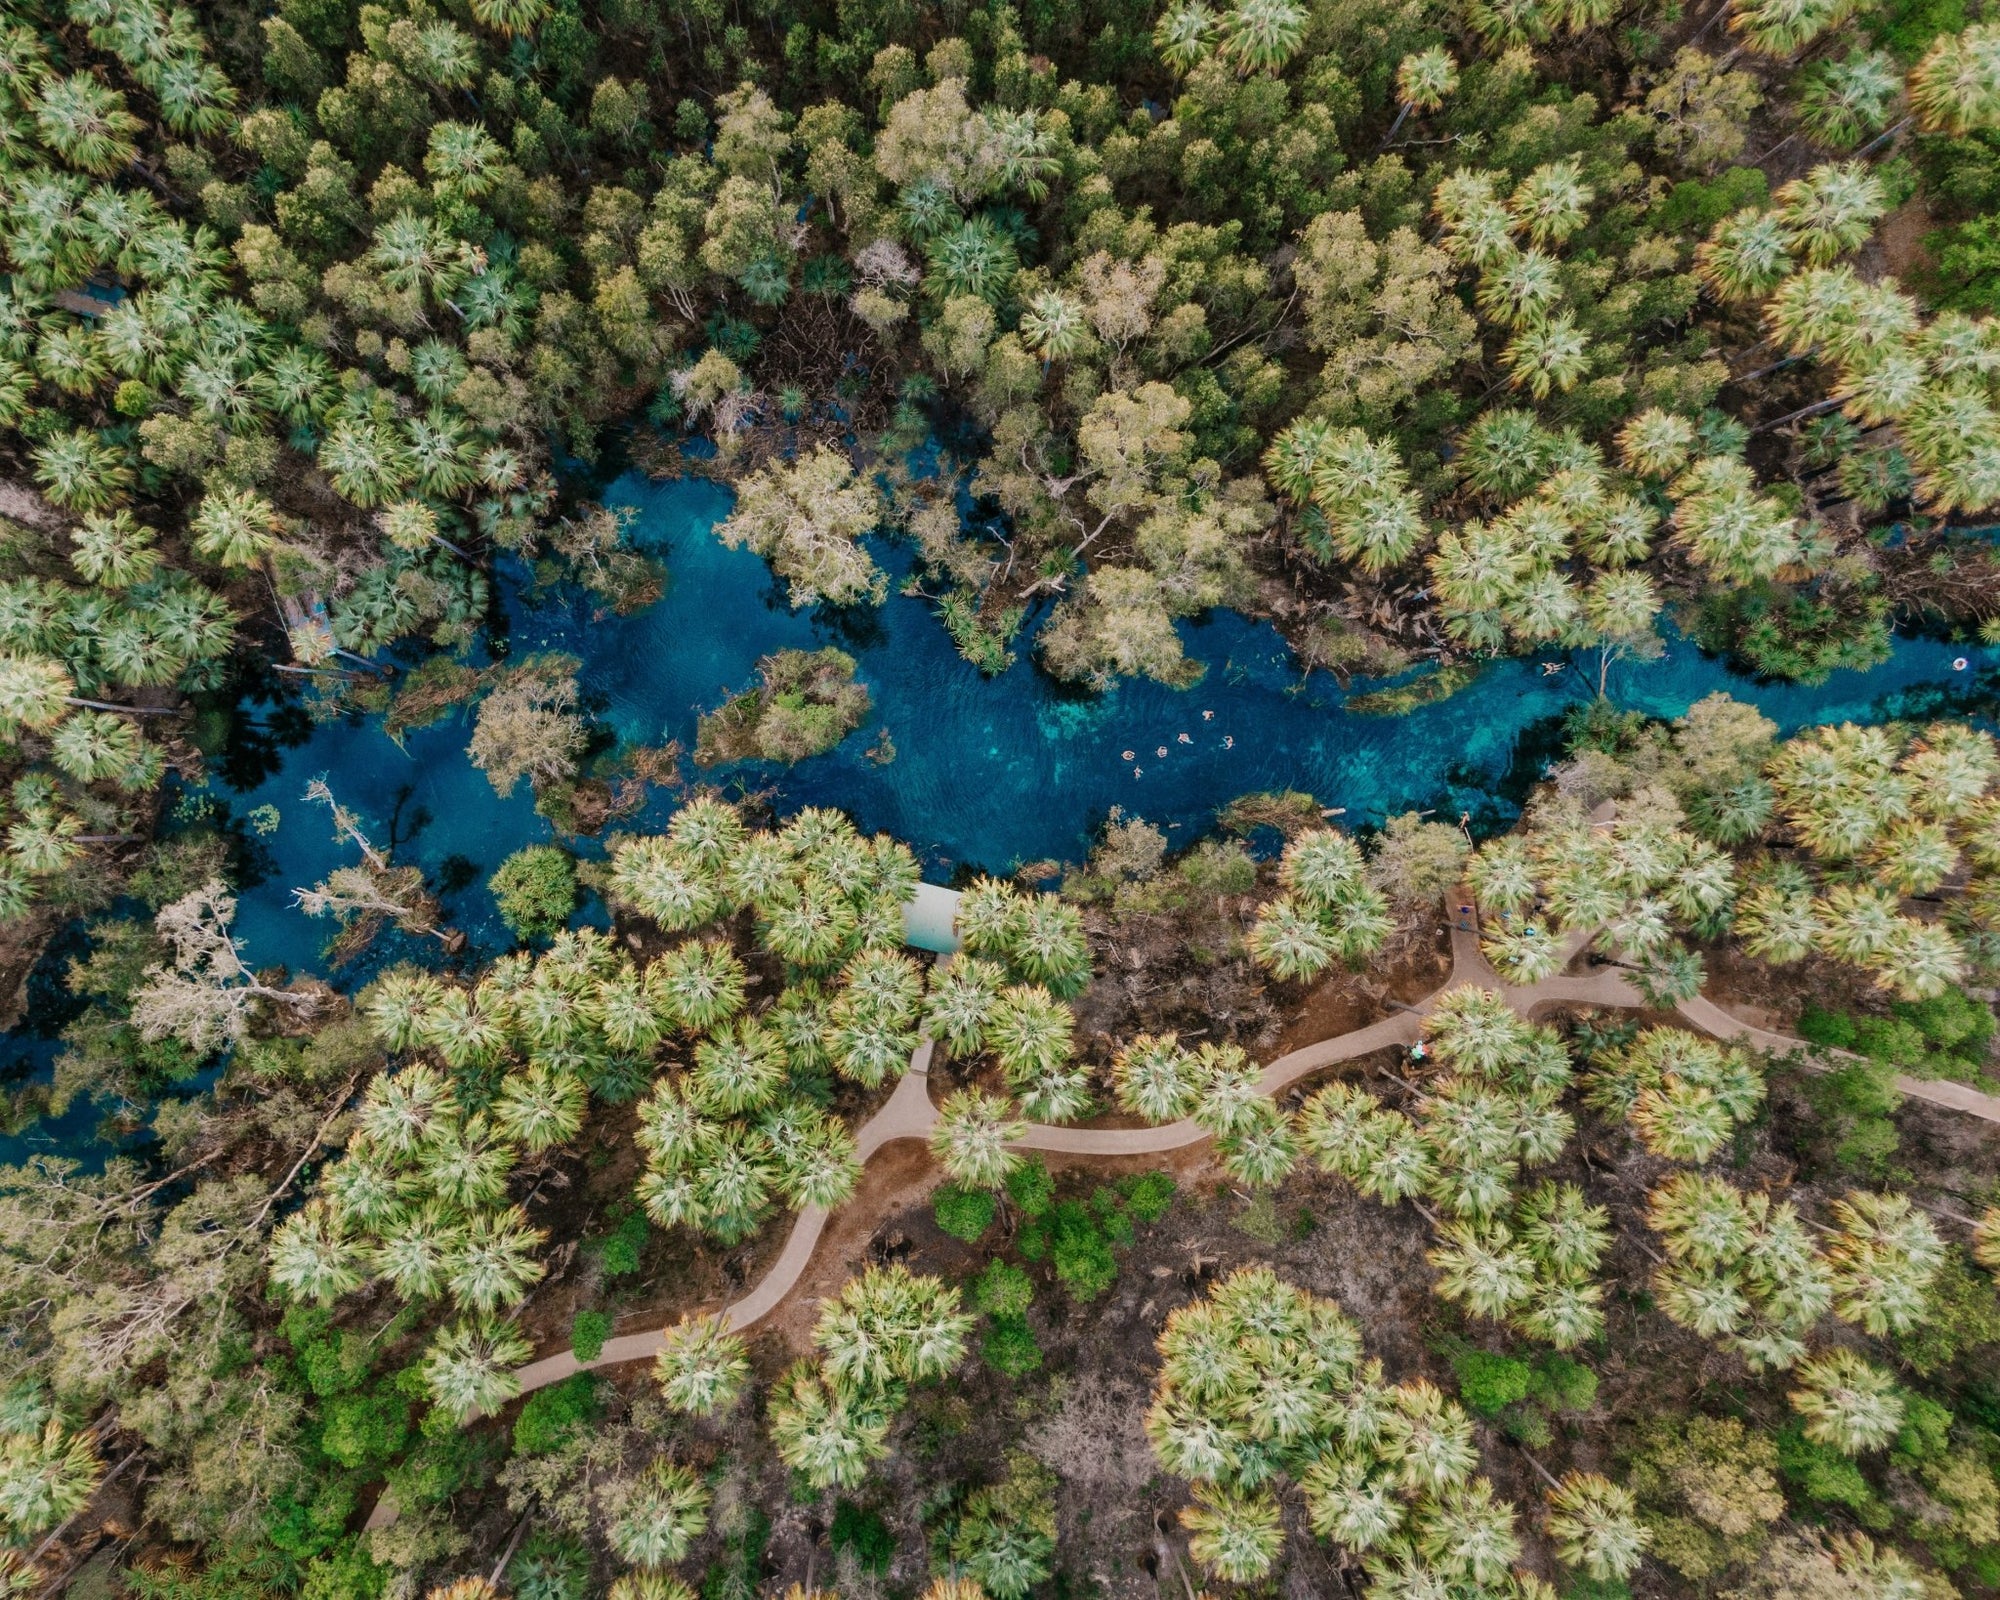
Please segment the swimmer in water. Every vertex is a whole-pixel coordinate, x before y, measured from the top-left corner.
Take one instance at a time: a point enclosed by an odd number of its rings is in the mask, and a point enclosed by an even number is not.
[[[1143,773],[1141,768],[1135,767],[1133,770],[1135,779],[1143,777]]]
[[[1160,758],[1165,758],[1169,752],[1167,746],[1162,746],[1156,748],[1156,755]]]
[[[1224,741],[1224,748],[1229,749],[1233,748],[1233,736],[1226,735]]]
[[[1128,763],[1134,760],[1136,752],[1129,749],[1122,752],[1122,759]]]
[[[1201,713],[1203,721],[1211,721],[1214,714],[1212,710],[1205,710]]]
[[[1184,744],[1192,744],[1191,736],[1184,732],[1177,736],[1177,743]]]
[[[1963,671],[1967,670],[1969,663],[1968,658],[1960,657],[1954,659],[1952,664],[1955,671]]]

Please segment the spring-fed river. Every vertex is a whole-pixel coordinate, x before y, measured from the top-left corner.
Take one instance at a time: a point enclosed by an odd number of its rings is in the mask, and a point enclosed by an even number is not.
[[[1225,611],[1181,627],[1188,655],[1207,669],[1185,692],[1134,679],[1100,695],[1065,690],[1032,666],[1032,633],[1047,611],[1030,616],[1009,671],[988,679],[960,658],[927,602],[895,592],[911,560],[905,546],[878,540],[872,548],[891,576],[891,596],[879,609],[793,611],[759,556],[723,547],[711,531],[731,505],[728,489],[700,478],[659,483],[628,472],[603,497],[638,513],[629,536],[668,567],[669,588],[657,605],[621,618],[575,587],[533,591],[525,567],[507,560],[495,574],[515,656],[552,649],[580,657],[588,708],[625,744],[694,746],[697,716],[753,681],[758,660],[778,648],[836,645],[853,655],[874,702],[869,720],[832,752],[789,768],[754,762],[689,776],[771,795],[780,813],[824,803],[909,842],[933,882],[969,866],[1004,871],[1029,860],[1079,860],[1113,806],[1159,825],[1178,846],[1209,830],[1220,807],[1248,792],[1303,788],[1359,826],[1416,806],[1503,826],[1512,810],[1496,789],[1515,761],[1523,733],[1594,691],[1594,676],[1554,658],[1497,661],[1460,694],[1400,717],[1354,715],[1344,705],[1370,683],[1344,690],[1329,673],[1300,674],[1276,629]],[[511,943],[483,881],[515,849],[557,838],[524,783],[503,800],[466,756],[469,711],[394,743],[370,717],[313,726],[293,706],[242,706],[236,760],[216,763],[208,790],[185,800],[224,808],[235,820],[267,805],[279,815],[240,893],[236,931],[254,965],[320,971],[331,925],[294,910],[291,892],[355,858],[301,791],[322,774],[379,845],[395,839],[397,862],[421,866],[478,957]],[[1868,673],[1839,672],[1818,689],[1753,682],[1676,637],[1656,661],[1614,664],[1607,687],[1620,706],[1671,716],[1718,688],[1757,704],[1786,732],[1811,723],[1990,708],[2000,684],[2000,651],[1899,638],[1889,661]],[[48,1076],[71,1002],[60,989],[67,957],[81,950],[75,929],[52,948],[31,979],[28,1020],[0,1042],[0,1082]],[[0,1137],[0,1162],[44,1150],[98,1157],[93,1109],[82,1103],[15,1138]],[[388,932],[335,979],[352,987],[390,960],[438,960],[437,942]],[[659,828],[676,802],[656,789],[645,811],[618,827]],[[871,756],[885,732],[896,753],[887,763]],[[578,920],[604,922],[602,906],[590,901]]]
[[[891,598],[877,609],[793,611],[760,557],[723,547],[711,531],[731,504],[727,488],[698,478],[656,483],[630,472],[607,487],[605,501],[637,511],[630,537],[668,567],[669,590],[657,605],[622,618],[574,587],[528,595],[525,569],[510,562],[497,574],[515,656],[551,649],[580,657],[586,700],[624,744],[694,746],[697,716],[753,681],[758,658],[780,648],[837,645],[854,656],[875,703],[868,721],[832,752],[787,768],[752,762],[699,775],[733,788],[773,791],[780,811],[826,803],[909,842],[935,882],[968,865],[1004,871],[1026,861],[1079,858],[1113,806],[1156,823],[1182,844],[1211,828],[1217,809],[1246,792],[1303,788],[1359,826],[1415,806],[1500,823],[1507,813],[1492,791],[1512,763],[1522,732],[1593,691],[1595,678],[1551,659],[1499,661],[1457,696],[1400,717],[1356,716],[1343,708],[1353,694],[1325,672],[1301,676],[1276,629],[1225,611],[1182,628],[1188,654],[1207,670],[1187,691],[1131,679],[1100,695],[1058,686],[1032,665],[1032,615],[1008,672],[988,679],[960,658],[928,603],[895,592],[910,563],[904,546],[877,541],[874,553],[891,574]],[[469,712],[392,742],[371,718],[318,727],[284,755],[278,771],[244,791],[215,786],[236,816],[267,803],[280,813],[263,880],[242,893],[238,929],[254,962],[314,966],[328,929],[291,909],[289,893],[352,857],[333,840],[324,812],[300,800],[307,779],[323,773],[381,841],[399,820],[398,862],[422,865],[435,883],[452,858],[469,885],[445,897],[455,923],[486,951],[508,942],[482,880],[515,848],[556,837],[523,784],[501,800],[465,756]],[[1889,661],[1869,673],[1840,672],[1818,689],[1755,683],[1675,638],[1657,661],[1614,664],[1608,688],[1620,706],[1671,716],[1717,688],[1755,702],[1786,731],[1808,723],[1893,716],[1914,690],[1960,691],[1969,700],[1990,686],[2000,652],[1900,638]],[[658,791],[645,813],[618,826],[659,826],[674,802]],[[383,952],[410,953],[392,936]],[[885,731],[895,756],[879,760]]]

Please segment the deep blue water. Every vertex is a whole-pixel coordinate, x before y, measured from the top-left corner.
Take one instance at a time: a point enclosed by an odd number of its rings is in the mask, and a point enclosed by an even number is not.
[[[633,537],[669,567],[667,597],[640,614],[618,617],[575,588],[534,595],[520,566],[498,574],[514,653],[560,649],[584,659],[583,689],[622,742],[693,745],[698,714],[752,681],[758,658],[780,647],[837,644],[854,654],[875,702],[870,720],[833,752],[788,769],[753,763],[705,775],[734,789],[774,790],[780,811],[827,803],[910,842],[936,882],[967,864],[1002,871],[1032,859],[1079,859],[1113,806],[1161,825],[1176,842],[1192,842],[1231,798],[1265,789],[1304,788],[1360,826],[1417,805],[1499,821],[1506,810],[1492,790],[1509,769],[1522,733],[1594,689],[1580,670],[1549,675],[1540,661],[1499,661],[1459,695],[1403,717],[1354,716],[1330,674],[1300,675],[1274,628],[1227,612],[1182,627],[1189,655],[1208,669],[1186,692],[1134,680],[1100,696],[1067,692],[1034,669],[1025,634],[1011,670],[988,680],[959,657],[926,602],[894,593],[909,559],[898,546],[878,542],[876,556],[892,574],[892,597],[878,609],[794,612],[758,556],[724,548],[710,531],[730,505],[727,489],[701,479],[656,483],[630,473],[608,486],[606,501],[638,510]],[[482,879],[513,849],[555,836],[523,785],[503,801],[466,759],[467,718],[460,713],[395,745],[369,720],[317,727],[262,784],[225,796],[236,815],[266,803],[281,811],[263,881],[242,894],[237,927],[255,961],[314,968],[327,929],[291,909],[289,892],[351,857],[300,791],[321,772],[384,841],[397,826],[398,860],[422,865],[435,881],[449,857],[476,864],[479,881],[446,898],[455,923],[486,951],[507,943]],[[1620,705],[1671,716],[1718,687],[1757,703],[1786,731],[1813,722],[1880,719],[1912,688],[1970,688],[2000,661],[2000,652],[1899,638],[1890,662],[1867,674],[1839,673],[1819,689],[1756,684],[1676,638],[1658,661],[1614,665],[1608,687]],[[673,805],[660,795],[632,826],[658,825]],[[884,766],[866,755],[886,728],[897,754]],[[414,953],[392,937],[379,956]]]

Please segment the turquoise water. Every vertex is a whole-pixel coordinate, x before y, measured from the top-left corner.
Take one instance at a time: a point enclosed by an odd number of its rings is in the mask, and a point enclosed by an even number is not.
[[[836,644],[853,654],[875,701],[869,722],[831,753],[788,769],[754,763],[700,775],[735,792],[767,792],[780,812],[825,803],[911,842],[932,881],[1044,859],[1079,860],[1113,806],[1161,825],[1178,846],[1199,838],[1230,799],[1258,790],[1304,788],[1358,827],[1415,806],[1503,827],[1546,742],[1550,719],[1595,687],[1561,660],[1498,662],[1454,698],[1400,718],[1355,717],[1329,674],[1299,675],[1275,629],[1226,612],[1182,628],[1188,652],[1207,671],[1189,691],[1130,681],[1101,696],[1069,693],[1033,669],[1029,644],[1046,611],[1031,617],[1014,667],[991,680],[961,661],[926,603],[894,594],[880,609],[794,612],[759,557],[723,548],[710,531],[729,508],[728,490],[699,479],[657,484],[631,473],[607,487],[605,499],[637,510],[634,538],[667,564],[671,584],[663,601],[634,617],[613,616],[573,587],[535,594],[519,562],[495,573],[513,654],[556,649],[580,656],[589,709],[623,743],[693,745],[698,714],[751,682],[759,657],[782,647]],[[192,803],[219,806],[240,822],[257,806],[275,806],[281,825],[251,845],[236,930],[254,964],[323,972],[328,925],[293,910],[290,891],[355,858],[301,791],[322,773],[377,841],[425,871],[476,958],[510,943],[483,880],[514,849],[556,837],[524,785],[502,800],[465,756],[469,719],[460,713],[395,745],[370,718],[314,726],[293,704],[244,706],[229,758]],[[2000,683],[2000,653],[1901,638],[1889,662],[1868,674],[1842,673],[1817,690],[1753,683],[1676,639],[1658,661],[1614,666],[1609,691],[1620,705],[1671,716],[1718,687],[1759,704],[1780,726],[1951,710],[1989,715]],[[59,979],[81,933],[72,929],[36,970],[29,1021],[0,1041],[0,1082],[47,1076],[69,1005]],[[87,1105],[16,1140],[0,1137],[0,1162],[52,1148],[95,1156]],[[390,933],[333,978],[352,986],[392,959],[438,960],[435,941]],[[659,791],[629,827],[659,827],[676,802]],[[881,541],[875,554],[899,581],[908,568],[903,547]],[[898,753],[886,766],[865,755],[886,729]],[[592,900],[578,918],[604,924],[603,908]]]
[[[582,657],[585,696],[620,741],[693,746],[697,715],[751,681],[758,658],[779,647],[836,644],[854,654],[875,702],[870,720],[835,751],[788,769],[752,763],[706,775],[735,791],[772,791],[779,811],[827,803],[910,842],[935,882],[969,866],[1003,871],[1029,860],[1079,858],[1113,806],[1149,819],[1186,844],[1212,826],[1216,809],[1245,792],[1304,788],[1360,826],[1414,806],[1502,825],[1511,809],[1497,793],[1526,732],[1593,690],[1579,669],[1548,674],[1542,661],[1501,661],[1451,700],[1399,718],[1355,716],[1342,709],[1349,696],[1329,674],[1299,675],[1275,629],[1225,612],[1183,629],[1189,655],[1207,668],[1202,682],[1185,692],[1133,681],[1100,696],[1070,693],[1035,671],[1026,643],[1009,672],[989,680],[961,660],[926,603],[893,594],[909,560],[899,546],[880,542],[875,553],[892,575],[892,599],[861,612],[793,611],[758,556],[722,547],[710,531],[729,506],[728,490],[700,479],[659,484],[628,473],[605,490],[607,502],[636,508],[635,540],[667,563],[671,586],[660,604],[621,618],[573,588],[531,597],[519,566],[498,573],[513,654],[556,649]],[[555,837],[523,786],[503,801],[466,759],[467,719],[459,715],[397,746],[367,720],[320,727],[287,751],[275,776],[225,797],[237,816],[262,803],[278,806],[284,822],[266,843],[265,877],[241,896],[238,930],[257,962],[316,968],[326,929],[290,909],[290,890],[349,858],[299,791],[321,772],[382,839],[396,832],[398,861],[420,863],[436,883],[452,858],[476,880],[444,896],[453,919],[482,951],[507,943],[482,879],[514,848]],[[1756,684],[1676,639],[1658,661],[1614,665],[1609,690],[1620,705],[1671,716],[1718,687],[1758,703],[1781,727],[1894,714],[1914,689],[1977,695],[1991,689],[2000,653],[1904,638],[1887,664],[1867,674],[1841,673],[1819,689]],[[369,963],[435,946],[386,938]],[[658,825],[674,804],[662,794],[632,826]],[[898,753],[884,766],[866,756],[885,728]]]

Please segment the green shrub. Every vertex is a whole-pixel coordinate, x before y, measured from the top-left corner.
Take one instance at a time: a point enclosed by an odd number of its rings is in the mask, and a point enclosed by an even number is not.
[[[1041,1348],[1024,1317],[1017,1315],[996,1315],[992,1319],[981,1348],[982,1357],[989,1367],[1008,1379],[1017,1380],[1040,1368],[1043,1359]]]
[[[513,1437],[515,1453],[523,1455],[544,1454],[565,1442],[572,1430],[594,1420],[598,1414],[597,1379],[589,1373],[579,1373],[536,1392],[528,1398],[515,1422]]]
[[[895,1555],[895,1540],[886,1523],[877,1511],[864,1508],[844,1498],[837,1503],[829,1538],[836,1552],[849,1552],[866,1573],[879,1577],[887,1573]]]
[[[565,851],[551,844],[523,848],[507,858],[487,881],[503,920],[519,939],[526,940],[549,936],[565,925],[577,906],[578,894],[574,859]]]
[[[1808,1500],[1817,1504],[1845,1506],[1858,1514],[1866,1512],[1874,1502],[1874,1493],[1857,1464],[1834,1448],[1806,1439],[1801,1424],[1795,1419],[1788,1422],[1777,1436],[1780,1474]]]
[[[608,1313],[597,1310],[581,1310],[575,1316],[572,1323],[571,1340],[572,1352],[578,1361],[587,1363],[596,1359],[601,1353],[613,1327],[613,1319]]]
[[[1461,1396],[1468,1408],[1482,1415],[1491,1417],[1528,1396],[1534,1373],[1528,1363],[1507,1355],[1468,1348],[1451,1357]]]
[[[1554,1410],[1572,1412],[1588,1411],[1595,1404],[1598,1388],[1598,1377],[1590,1368],[1567,1356],[1552,1353],[1544,1356],[1537,1364],[1530,1379],[1529,1398]]]
[[[978,1311],[993,1317],[1017,1317],[1024,1313],[1033,1300],[1032,1280],[1026,1272],[996,1257],[974,1283],[973,1300]]]
[[[1900,1359],[1919,1376],[1929,1376],[1954,1365],[1966,1354],[2000,1342],[2000,1293],[1991,1277],[1971,1264],[1962,1249],[1948,1246],[1946,1258],[1928,1292],[1925,1319],[1909,1331],[1890,1340]]]
[[[1905,1408],[1904,1420],[1893,1447],[1892,1458],[1897,1466],[1906,1468],[1928,1461],[1942,1458],[1949,1451],[1953,1414],[1945,1406],[1923,1395],[1906,1391],[1903,1397]]]
[[[354,1469],[384,1464],[403,1450],[409,1440],[409,1401],[386,1385],[372,1392],[339,1394],[326,1399],[321,1410],[321,1449],[339,1465]]]
[[[628,1275],[638,1270],[649,1234],[648,1220],[643,1212],[635,1207],[614,1213],[614,1227],[594,1244],[605,1277]]]
[[[1548,1448],[1553,1441],[1553,1430],[1548,1414],[1541,1406],[1531,1403],[1523,1403],[1506,1409],[1501,1418],[1501,1427],[1507,1438],[1528,1449],[1538,1451]]]
[[[1104,1293],[1116,1279],[1118,1268],[1109,1239],[1097,1216],[1083,1204],[1074,1200],[1059,1202],[1047,1218],[1052,1264],[1056,1275],[1075,1300],[1088,1301]]]
[[[1691,180],[1677,182],[1654,211],[1652,220],[1667,233],[1706,234],[1717,222],[1743,208],[1762,205],[1768,197],[1768,184],[1765,174],[1755,167],[1731,167],[1709,181]]]
[[[934,1219],[945,1233],[968,1243],[977,1241],[993,1222],[997,1208],[995,1197],[988,1191],[969,1189],[949,1184],[940,1187],[933,1196]]]
[[[1054,1202],[1054,1179],[1040,1156],[1032,1156],[1016,1167],[1006,1180],[1006,1190],[1011,1203],[1026,1217],[1033,1218],[1043,1216]]]
[[[1122,1181],[1128,1211],[1135,1221],[1149,1224],[1159,1220],[1168,1213],[1177,1190],[1176,1182],[1170,1174],[1156,1171],[1135,1175]]]

